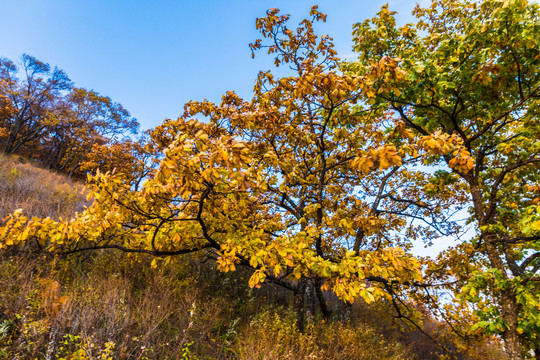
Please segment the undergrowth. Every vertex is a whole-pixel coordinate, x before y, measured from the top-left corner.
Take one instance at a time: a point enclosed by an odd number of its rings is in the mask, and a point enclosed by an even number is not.
[[[59,259],[4,257],[0,263],[0,286],[3,290],[0,295],[0,359],[47,359],[305,359],[413,359],[412,355],[403,344],[386,340],[372,328],[338,322],[313,324],[303,333],[299,333],[294,326],[294,316],[286,309],[287,295],[263,289],[253,290],[246,286],[241,271],[234,274],[220,274],[194,260],[177,262],[161,268],[151,268],[150,259],[133,258],[128,261],[118,253],[100,253],[90,257]]]

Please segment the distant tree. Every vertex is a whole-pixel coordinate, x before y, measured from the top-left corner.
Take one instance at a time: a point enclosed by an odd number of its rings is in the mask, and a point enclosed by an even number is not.
[[[115,176],[121,177],[128,183],[132,185],[134,189],[138,189],[143,181],[155,171],[158,160],[157,154],[153,147],[149,145],[149,138],[147,134],[143,134],[137,141],[126,139],[119,141],[110,141],[103,144],[97,143],[93,144],[92,148],[88,155],[81,163],[78,173],[83,174],[91,174],[95,175],[96,171],[107,172],[115,173]]]
[[[95,92],[80,88],[74,88],[70,93],[63,97],[57,107],[49,113],[44,121],[48,129],[47,134],[41,138],[40,144],[43,164],[52,169],[59,170],[72,175],[78,173],[82,163],[98,145],[103,146],[112,141],[119,141],[118,137],[126,137],[137,132],[139,124],[120,104],[112,102],[110,98],[102,96]]]
[[[13,106],[12,108],[11,102],[8,96],[6,91],[0,90],[0,143],[5,142],[9,134],[9,133],[5,126],[7,126],[8,120],[12,115],[13,111]],[[5,81],[0,79],[0,89],[3,89]]]
[[[44,120],[49,112],[55,107],[63,91],[69,91],[73,84],[64,72],[56,68],[52,71],[48,64],[44,63],[29,55],[25,54],[22,58],[22,80],[17,77],[17,68],[14,63],[6,59],[0,59],[0,90],[4,99],[9,99],[9,105],[11,109],[7,115],[0,118],[2,122],[0,126],[4,134],[1,138],[3,151],[8,154],[20,152],[24,146],[45,135],[46,125]]]
[[[6,59],[0,59],[0,143],[4,152],[23,154],[39,162],[46,167],[76,176],[86,176],[81,167],[84,161],[86,171],[96,171],[89,168],[86,159],[93,156],[92,151],[102,150],[111,143],[118,143],[137,133],[139,124],[121,105],[94,91],[73,87],[69,79],[62,71],[57,69],[51,70],[50,66],[28,55],[22,55],[22,76],[17,76],[19,71],[14,63]],[[133,166],[137,167],[133,154],[126,154],[126,167],[131,160]]]

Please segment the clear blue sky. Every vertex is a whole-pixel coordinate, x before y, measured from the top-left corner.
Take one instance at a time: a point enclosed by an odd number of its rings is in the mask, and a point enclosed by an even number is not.
[[[222,93],[231,89],[245,97],[249,97],[258,70],[272,69],[270,58],[261,51],[252,59],[248,44],[260,37],[254,26],[256,17],[264,16],[266,9],[274,7],[292,15],[291,27],[307,15],[311,6],[318,3],[320,11],[328,14],[328,22],[318,27],[320,33],[330,34],[334,39],[340,57],[351,56],[351,36],[352,24],[374,15],[385,1],[349,0],[344,1],[334,0],[307,1],[301,0],[278,1],[266,0],[231,0],[227,1],[163,0],[0,0],[0,56],[16,61],[24,52],[65,71],[77,86],[92,89],[120,103],[147,128],[157,126],[166,118],[177,118],[186,101],[206,98],[218,102]],[[400,22],[410,21],[414,1],[390,0],[390,8],[400,12]]]

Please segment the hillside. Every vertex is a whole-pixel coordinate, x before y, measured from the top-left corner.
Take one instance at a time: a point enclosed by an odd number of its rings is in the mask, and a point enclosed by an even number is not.
[[[138,120],[122,105],[96,91],[76,86],[63,70],[25,53],[16,61],[0,58],[0,152],[0,182],[0,357],[10,359],[386,359],[520,360],[540,358],[540,28],[540,4],[526,0],[434,1],[414,8],[410,24],[399,24],[397,13],[387,3],[372,17],[352,25],[353,55],[339,53],[332,37],[318,33],[328,17],[315,4],[299,24],[290,23],[294,16],[274,7],[254,21],[259,37],[249,44],[252,57],[269,56],[274,67],[263,61],[246,97],[232,85],[216,102],[210,87],[206,97],[183,85],[194,98],[161,123],[140,133]],[[140,101],[137,112],[160,107],[158,102]],[[423,243],[429,256],[420,256],[414,247]],[[155,93],[177,95],[156,86]]]
[[[83,193],[84,187],[80,182],[76,182],[63,175],[43,169],[35,165],[30,161],[21,156],[0,154],[0,219],[4,218],[17,209],[23,209],[26,214],[42,218],[47,217],[55,218],[71,216],[75,212],[83,210],[86,204]]]

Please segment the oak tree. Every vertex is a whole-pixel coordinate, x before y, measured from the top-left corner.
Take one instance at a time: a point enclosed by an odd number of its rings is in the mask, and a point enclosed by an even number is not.
[[[540,285],[540,240],[537,214],[540,191],[540,125],[538,118],[540,107],[540,24],[538,4],[520,0],[487,0],[480,2],[471,1],[433,0],[427,8],[415,8],[417,23],[397,27],[393,12],[385,6],[375,18],[356,25],[353,33],[359,60],[346,66],[348,72],[365,77],[370,84],[364,100],[377,109],[390,111],[414,135],[418,143],[433,156],[426,164],[433,169],[432,182],[442,189],[466,189],[471,222],[475,234],[441,255],[436,265],[441,276],[459,281],[453,288],[457,299],[474,308],[477,321],[473,328],[502,336],[509,359],[521,359],[536,351],[536,357],[540,356]],[[451,139],[461,145],[459,150],[446,145]]]
[[[287,27],[288,16],[273,8],[255,24],[265,38],[251,45],[253,51],[264,48],[275,57],[275,65],[287,67],[288,75],[277,79],[270,71],[259,73],[251,101],[244,100],[231,91],[224,95],[220,104],[204,101],[187,103],[182,116],[176,120],[169,120],[153,131],[152,138],[164,153],[159,169],[137,190],[121,177],[99,173],[92,177],[94,204],[71,220],[29,219],[19,211],[10,218],[0,234],[3,246],[35,247],[55,252],[70,253],[95,249],[116,249],[126,252],[151,254],[168,261],[175,255],[201,253],[215,260],[219,271],[234,271],[238,265],[253,269],[249,284],[256,287],[268,279],[294,292],[298,327],[303,328],[306,307],[317,297],[323,315],[328,315],[322,290],[331,290],[341,299],[352,302],[360,297],[368,302],[389,297],[403,287],[424,286],[420,261],[411,255],[411,241],[416,238],[431,238],[457,230],[442,210],[460,204],[459,196],[440,196],[416,190],[429,185],[429,178],[416,164],[425,156],[401,120],[397,121],[384,112],[365,107],[359,102],[368,90],[364,77],[342,72],[330,37],[314,35],[313,22],[326,19],[314,6],[310,20],[304,20],[294,31]]]

